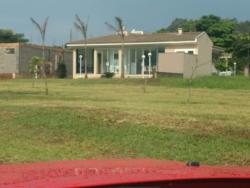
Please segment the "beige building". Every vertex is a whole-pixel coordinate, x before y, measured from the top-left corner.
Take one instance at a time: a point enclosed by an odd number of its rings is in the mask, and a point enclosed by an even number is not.
[[[122,45],[120,36],[116,35],[112,35],[93,38],[87,40],[87,67],[88,77],[93,77],[97,78],[107,72],[113,72],[118,78],[121,74],[121,64],[122,56],[124,59],[124,68],[126,77],[151,77],[154,70],[161,74],[169,74],[180,75],[186,78],[199,75],[211,75],[213,70],[212,57],[212,53],[213,43],[205,32],[184,32],[180,29],[175,33],[165,33],[145,34],[141,32],[132,31],[131,33],[126,32],[123,56],[121,48]],[[84,53],[85,41],[76,41],[65,44],[67,47],[73,50],[73,67],[72,72],[73,78],[78,78],[83,77],[84,69]]]
[[[42,46],[29,44],[15,43],[0,43],[0,77],[25,77],[30,76],[29,73],[28,68],[30,60],[35,56],[42,57],[43,51]],[[60,48],[49,47],[45,47],[45,60],[47,61],[49,72],[49,76],[54,76],[57,69],[57,65],[60,61],[64,61],[66,65],[67,73],[67,77],[72,77],[72,50],[67,50]]]

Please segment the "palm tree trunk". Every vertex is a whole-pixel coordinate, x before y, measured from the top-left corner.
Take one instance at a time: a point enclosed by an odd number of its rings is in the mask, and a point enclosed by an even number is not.
[[[122,52],[121,63],[121,78],[124,79],[125,78],[124,65],[124,39],[122,42],[122,49],[121,47]]]
[[[85,43],[85,47],[84,60],[85,71],[85,75],[84,78],[87,79],[88,78],[87,71],[87,46],[86,45],[88,44]],[[86,39],[85,38],[85,40],[86,40]]]
[[[47,79],[46,70],[45,55],[45,45],[43,40],[43,66],[44,72],[45,86],[45,95],[48,95],[48,86]]]

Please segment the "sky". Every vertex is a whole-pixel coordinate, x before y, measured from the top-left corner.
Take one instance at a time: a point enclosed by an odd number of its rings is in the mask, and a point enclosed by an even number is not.
[[[11,29],[18,33],[24,33],[31,43],[40,44],[41,42],[39,34],[37,30],[31,22],[29,17],[32,17],[40,23],[44,21],[47,16],[49,16],[49,21],[47,31],[46,43],[50,45],[62,45],[70,40],[70,31],[72,30],[74,40],[80,39],[80,35],[74,27],[75,14],[77,14],[85,21],[89,20],[88,36],[93,37],[112,33],[104,23],[107,22],[113,24],[115,16],[123,17],[122,18],[127,30],[137,29],[147,32],[153,32],[163,27],[167,27],[175,18],[184,18],[195,19],[204,15],[213,14],[226,18],[235,18],[240,21],[250,20],[250,0],[0,0],[0,29]]]

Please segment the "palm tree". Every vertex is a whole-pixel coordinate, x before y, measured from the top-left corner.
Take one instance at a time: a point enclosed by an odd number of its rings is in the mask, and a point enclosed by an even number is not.
[[[36,27],[38,29],[41,36],[42,42],[42,48],[43,48],[42,52],[43,68],[43,72],[45,80],[45,94],[48,95],[48,88],[47,77],[46,72],[45,55],[45,41],[46,33],[49,17],[46,18],[43,24],[40,24],[37,22],[31,17],[31,21]]]
[[[114,31],[120,36],[121,40],[121,49],[122,53],[121,64],[121,78],[123,79],[125,77],[124,68],[124,51],[125,35],[126,37],[125,32],[125,27],[124,27],[122,18],[118,17],[115,17],[115,26],[106,22],[105,23],[110,29]]]
[[[76,22],[74,22],[74,24],[77,30],[80,31],[81,34],[84,40],[84,45],[85,43],[84,50],[84,62],[85,76],[84,76],[86,80],[88,78],[87,71],[87,34],[88,26],[88,22],[85,24],[76,13],[75,17],[76,18]]]

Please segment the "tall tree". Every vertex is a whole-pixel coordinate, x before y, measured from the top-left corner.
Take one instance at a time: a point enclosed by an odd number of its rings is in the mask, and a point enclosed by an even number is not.
[[[40,24],[33,19],[34,18],[30,18],[32,23],[35,25],[39,32],[41,36],[42,42],[43,52],[42,52],[43,68],[43,72],[45,80],[45,94],[48,95],[48,89],[47,76],[46,71],[45,54],[45,42],[46,32],[48,23],[48,19],[50,18],[47,17],[44,22],[43,24]]]
[[[232,46],[233,59],[237,62],[238,66],[239,69],[242,70],[246,67],[250,67],[250,33],[246,34],[240,34],[235,36],[235,40]]]
[[[207,15],[209,16],[204,16],[202,17],[197,21],[196,28],[197,31],[204,31],[210,36],[213,41],[215,45],[223,47],[228,48],[232,45],[233,41],[233,33],[235,29],[236,21],[235,19],[223,19],[217,16],[213,15]]]
[[[177,18],[166,28],[162,28],[156,32],[159,32],[157,33],[168,32],[175,32],[179,29],[177,28],[182,28],[184,32],[196,31],[196,20],[191,20],[179,18]]]
[[[0,43],[16,43],[14,42],[27,43],[28,41],[29,40],[25,38],[24,34],[19,33],[15,33],[11,30],[7,29],[0,29]]]
[[[234,39],[234,32],[237,22],[237,20],[233,19],[223,19],[220,17],[213,15],[207,15],[195,20],[178,18],[173,21],[167,28],[163,28],[158,31],[159,32],[176,32],[178,28],[181,28],[186,32],[200,31],[201,32],[205,31],[211,38],[215,45],[227,48],[228,48],[229,51]]]
[[[125,78],[124,63],[124,51],[125,35],[126,37],[125,32],[125,27],[123,23],[123,21],[121,17],[115,17],[115,25],[109,24],[111,23],[105,22],[105,23],[108,27],[119,35],[121,40],[121,51],[122,55],[121,60],[121,77],[122,79]]]
[[[223,47],[228,52],[232,53],[233,57],[232,61],[229,61],[229,65],[232,66],[234,62],[237,62],[237,69],[242,70],[248,66],[250,71],[250,21],[239,22],[235,19],[225,19],[218,16],[212,15],[206,15],[196,20],[192,20],[179,18],[175,19],[167,28],[163,28],[157,32],[174,32],[180,27],[184,29],[184,31],[193,31],[193,27],[185,27],[191,23],[193,23],[196,31],[205,31],[210,37],[214,43],[214,45]]]
[[[246,20],[248,21],[239,22],[236,24],[235,33],[238,34],[250,33],[250,21]]]
[[[84,47],[84,73],[85,71],[84,75],[86,76],[84,76],[86,80],[88,78],[87,69],[87,36],[88,26],[88,22],[86,23],[83,22],[77,14],[75,15],[76,21],[75,23],[74,21],[74,24],[77,30],[80,31],[81,34],[83,38],[85,46]]]

